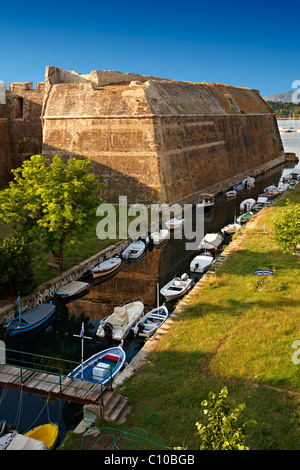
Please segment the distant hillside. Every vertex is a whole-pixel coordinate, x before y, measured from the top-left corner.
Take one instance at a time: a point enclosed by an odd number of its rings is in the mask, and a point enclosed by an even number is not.
[[[300,117],[300,102],[299,104],[295,104],[290,102],[271,101],[267,101],[267,102],[271,108],[275,111],[276,117],[281,118],[287,118],[291,117],[293,118]]]
[[[264,97],[265,102],[266,101],[277,102],[292,103],[292,94],[296,91],[294,90],[292,91],[290,91],[279,94],[271,94]]]

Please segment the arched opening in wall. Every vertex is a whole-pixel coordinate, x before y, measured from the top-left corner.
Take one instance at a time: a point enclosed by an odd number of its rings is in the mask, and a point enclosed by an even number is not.
[[[24,101],[22,97],[17,97],[15,101],[15,118],[18,119],[22,119],[23,117],[23,111]]]

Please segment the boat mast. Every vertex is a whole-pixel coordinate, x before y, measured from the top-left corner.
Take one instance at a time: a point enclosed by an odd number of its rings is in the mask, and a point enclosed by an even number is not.
[[[84,322],[82,322],[82,325],[81,330],[79,335],[73,335],[73,336],[81,338],[81,359],[82,371],[82,375],[81,380],[83,380],[83,371],[84,353],[84,339],[92,339],[92,337],[88,337],[84,336]]]

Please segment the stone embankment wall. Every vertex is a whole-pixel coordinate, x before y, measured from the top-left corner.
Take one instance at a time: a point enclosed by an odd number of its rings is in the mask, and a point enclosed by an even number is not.
[[[64,72],[52,66],[48,73],[43,112],[43,153],[50,157],[58,153],[68,158],[73,156],[82,157],[93,156],[94,171],[99,175],[99,179],[109,187],[102,192],[107,201],[118,202],[118,195],[127,195],[129,202],[174,202],[212,186],[243,172],[251,173],[252,169],[283,157],[283,148],[274,113],[260,96],[258,91],[224,85],[203,83],[199,84],[174,81],[117,72],[92,72],[88,75],[80,75],[75,72]]]
[[[126,240],[122,240],[87,259],[61,274],[51,279],[38,287],[31,295],[21,298],[21,305],[22,309],[34,307],[42,303],[50,301],[56,294],[56,291],[61,287],[74,280],[78,280],[88,272],[93,267],[105,260],[110,258],[115,254],[121,254],[124,249],[129,245],[130,239]],[[12,319],[18,310],[17,302],[0,308],[0,323],[6,323]]]

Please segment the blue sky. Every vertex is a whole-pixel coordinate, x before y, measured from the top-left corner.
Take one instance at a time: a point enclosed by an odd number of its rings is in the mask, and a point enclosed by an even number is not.
[[[239,86],[259,89],[262,96],[271,93],[280,93],[292,89],[292,82],[300,79],[300,40],[299,35],[300,5],[295,2],[289,4],[275,0],[271,2],[254,0],[247,2],[240,1],[152,0],[79,2],[53,0],[52,2],[18,2],[2,4],[0,12],[0,79],[6,83],[28,81],[44,81],[44,73],[46,65],[55,65],[67,70],[75,70],[80,73],[88,73],[92,70],[116,70],[151,75],[184,81],[225,83]]]

